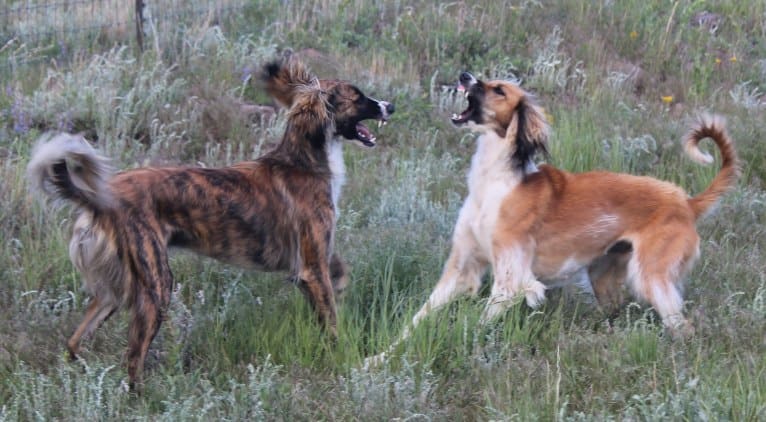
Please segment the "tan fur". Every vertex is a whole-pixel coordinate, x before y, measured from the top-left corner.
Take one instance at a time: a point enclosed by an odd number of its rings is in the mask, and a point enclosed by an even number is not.
[[[721,118],[705,116],[693,127],[685,143],[687,152],[698,161],[707,161],[697,147],[700,140],[710,136],[721,151],[723,162],[721,170],[707,190],[691,199],[679,186],[652,178],[598,171],[575,174],[546,165],[537,167],[533,160],[536,151],[544,151],[549,128],[544,116],[529,94],[519,87],[505,81],[481,81],[466,72],[460,78],[461,86],[467,93],[469,108],[452,119],[456,125],[466,125],[480,134],[468,177],[469,193],[460,212],[454,231],[451,252],[441,277],[426,303],[414,317],[402,338],[430,312],[463,294],[476,294],[487,267],[492,268],[494,281],[483,319],[488,320],[500,314],[520,296],[533,308],[543,301],[546,288],[589,278],[599,302],[605,306],[616,306],[621,300],[620,286],[627,282],[636,298],[648,301],[661,316],[664,324],[675,334],[687,334],[693,330],[682,314],[681,280],[699,254],[699,238],[694,224],[736,181],[738,171],[736,153]]]

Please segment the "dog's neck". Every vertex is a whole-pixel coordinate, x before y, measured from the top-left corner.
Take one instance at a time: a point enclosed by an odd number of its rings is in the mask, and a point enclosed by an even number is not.
[[[331,191],[332,199],[335,210],[335,215],[337,220],[339,213],[338,204],[342,187],[345,182],[345,165],[343,155],[343,140],[335,137],[332,137],[326,145],[328,165],[332,175],[331,178]]]
[[[468,178],[468,187],[471,194],[482,196],[482,192],[489,188],[489,186],[498,183],[510,189],[522,180],[524,173],[518,169],[513,168],[510,159],[512,147],[506,139],[500,137],[493,131],[487,131],[479,136],[477,140],[477,148],[472,158]]]

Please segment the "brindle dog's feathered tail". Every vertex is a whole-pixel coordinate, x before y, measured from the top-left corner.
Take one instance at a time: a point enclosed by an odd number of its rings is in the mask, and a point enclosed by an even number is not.
[[[98,154],[82,136],[63,133],[54,135],[48,134],[42,136],[34,150],[27,168],[28,183],[33,190],[41,191],[56,202],[69,201],[79,207],[95,211],[101,210],[111,207],[112,201],[112,194],[108,186],[108,181],[113,172],[106,158]]]
[[[318,80],[303,63],[292,54],[288,54],[283,57],[272,62],[267,63],[263,68],[260,77],[261,82],[265,84],[265,90],[281,105],[288,108],[292,106],[297,92],[296,87],[305,86],[318,86]]]

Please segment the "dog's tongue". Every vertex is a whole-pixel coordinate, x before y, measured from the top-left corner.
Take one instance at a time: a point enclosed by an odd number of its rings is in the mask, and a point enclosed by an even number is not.
[[[358,139],[363,142],[366,143],[370,141],[373,137],[372,133],[371,132],[365,125],[361,123],[357,123],[356,127],[357,135]]]
[[[457,92],[465,92],[466,89],[465,88],[462,83],[458,82],[457,86],[456,88]]]

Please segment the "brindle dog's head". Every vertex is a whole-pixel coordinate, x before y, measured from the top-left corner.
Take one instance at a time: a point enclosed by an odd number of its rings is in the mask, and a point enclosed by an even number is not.
[[[377,120],[382,124],[386,122],[394,111],[394,105],[388,102],[374,99],[367,96],[357,87],[347,81],[319,79],[320,88],[327,94],[327,101],[334,117],[335,135],[341,136],[349,140],[353,140],[366,147],[371,147],[375,146],[376,137],[362,121],[372,119]],[[296,94],[296,87],[303,86],[310,84],[314,77],[298,59],[293,56],[289,55],[283,58],[267,64],[262,72],[261,79],[265,84],[266,91],[279,103],[286,107],[292,107]]]

